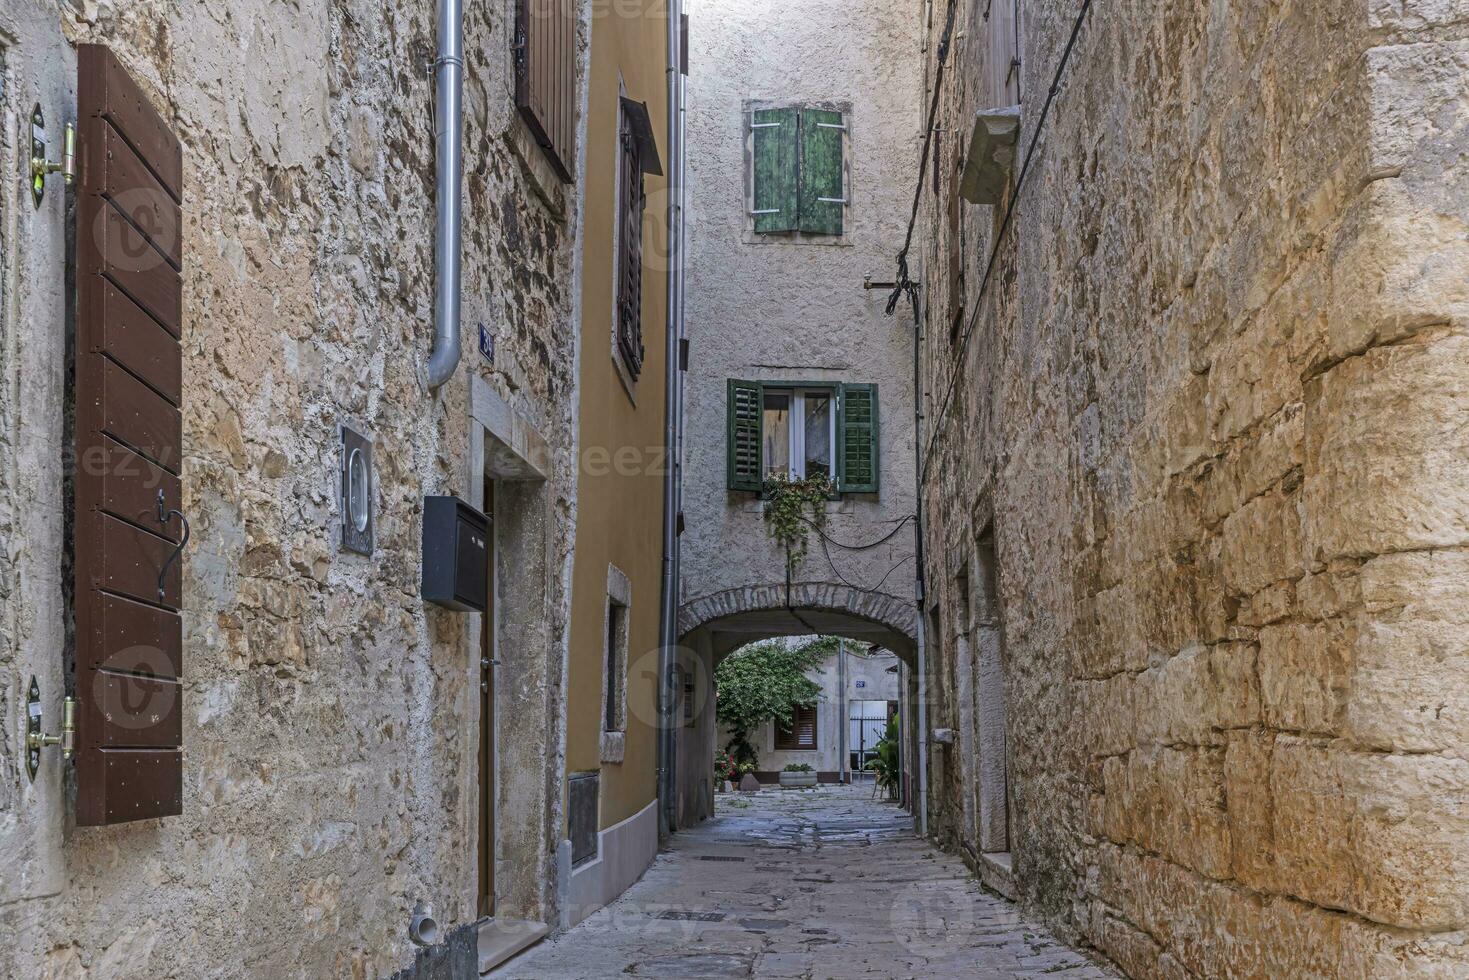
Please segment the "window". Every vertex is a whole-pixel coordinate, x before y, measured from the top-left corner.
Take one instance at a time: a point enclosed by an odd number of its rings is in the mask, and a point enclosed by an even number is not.
[[[842,493],[877,493],[878,487],[877,387],[869,384],[781,384],[730,380],[728,398],[728,489],[760,492],[767,480],[783,477],[799,479],[823,476],[830,478]]]
[[[786,478],[799,479],[818,476],[835,477],[834,450],[836,439],[836,419],[833,409],[834,391],[829,388],[782,389],[767,387],[763,389],[762,452],[764,479]]]
[[[984,91],[989,106],[997,108],[1020,104],[1020,86],[1021,14],[1018,0],[984,0],[983,14],[986,44],[981,55],[985,62],[983,70]]]
[[[604,671],[602,701],[602,732],[600,741],[602,763],[622,763],[625,753],[625,732],[627,725],[627,678],[630,635],[631,585],[625,574],[614,565],[608,565],[607,600],[604,627]]]
[[[777,724],[775,739],[775,749],[779,751],[790,751],[813,750],[817,749],[817,708],[813,706],[794,706],[790,725]]]
[[[748,114],[750,130],[750,210],[754,232],[761,235],[796,232],[833,236],[842,236],[848,203],[846,166],[847,116],[843,111],[810,107],[752,109]]]
[[[608,631],[605,648],[606,659],[605,670],[604,715],[603,731],[608,732],[618,732],[624,729],[622,714],[622,681],[625,676],[626,623],[627,608],[609,600],[606,619]]]
[[[615,254],[617,293],[615,308],[614,355],[629,381],[635,381],[641,373],[645,352],[642,336],[642,234],[646,197],[644,185],[645,173],[662,174],[646,104],[622,96],[620,114],[618,173],[619,194]]]
[[[517,0],[515,34],[513,42],[516,104],[524,120],[562,181],[570,183],[575,155],[576,93],[577,58],[576,51],[577,17],[574,4]]]

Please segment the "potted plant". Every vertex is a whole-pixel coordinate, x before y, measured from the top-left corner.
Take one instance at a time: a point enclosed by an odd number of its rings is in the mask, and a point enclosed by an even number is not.
[[[785,766],[778,778],[780,786],[784,788],[808,788],[817,786],[817,774],[810,765],[803,763],[792,763]]]
[[[894,715],[888,722],[886,729],[876,744],[876,757],[867,763],[866,769],[874,772],[876,785],[874,789],[883,791],[889,801],[897,799],[901,770],[899,751],[899,742],[900,738],[898,717]]]
[[[713,766],[717,787],[722,792],[727,790],[728,785],[735,777],[737,769],[735,761],[729,753],[721,750],[715,753]]]

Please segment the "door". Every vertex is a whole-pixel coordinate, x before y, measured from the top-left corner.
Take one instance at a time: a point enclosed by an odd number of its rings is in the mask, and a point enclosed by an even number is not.
[[[481,644],[479,667],[480,691],[479,786],[480,831],[478,842],[479,916],[485,917],[494,915],[495,888],[494,884],[495,862],[495,754],[494,675],[496,583],[495,568],[494,481],[485,479],[483,510],[489,521],[489,536],[486,610],[482,617]]]

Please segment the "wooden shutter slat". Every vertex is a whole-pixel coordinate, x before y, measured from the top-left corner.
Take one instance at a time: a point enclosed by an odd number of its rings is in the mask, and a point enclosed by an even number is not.
[[[727,414],[727,485],[730,490],[759,492],[763,483],[761,432],[763,420],[763,388],[759,382],[740,381],[731,379],[728,383]]]
[[[798,118],[795,109],[752,110],[752,208],[755,233],[775,233],[796,230],[798,223]]]
[[[102,153],[103,173],[101,192],[135,226],[160,254],[166,257],[175,268],[181,267],[179,216],[176,202],[129,144],[109,125],[103,127],[104,145]]]
[[[801,232],[840,235],[843,231],[845,207],[844,150],[844,118],[842,113],[822,110],[805,110],[800,113],[801,152],[800,157],[799,224]]]
[[[160,604],[175,608],[179,605],[181,578],[178,561],[173,561],[164,579],[164,591],[161,597],[158,592],[159,574],[174,549],[173,543],[111,516],[101,514],[102,561],[94,580],[95,586],[103,590],[147,603]]]
[[[103,747],[128,747],[173,748],[180,743],[182,731],[181,688],[178,680],[138,676],[103,669],[96,672],[97,695],[93,702],[102,715]]]
[[[81,466],[87,475],[78,478],[99,480],[102,485],[93,492],[101,510],[131,523],[147,529],[171,541],[178,541],[182,531],[177,521],[158,524],[158,497],[161,490],[166,508],[177,508],[181,499],[181,482],[178,477],[158,467],[122,445],[106,440]]]
[[[181,414],[175,406],[109,358],[103,360],[100,396],[102,430],[170,472],[178,472],[181,453]]]
[[[82,115],[106,120],[136,151],[138,157],[154,174],[176,204],[182,201],[182,160],[181,145],[173,132],[112,52],[103,45],[89,45],[96,50],[84,70],[79,58],[79,105]],[[96,182],[96,177],[86,171],[90,167],[102,168],[104,157],[91,155],[106,152],[106,142],[95,138],[80,148],[84,182]]]
[[[171,333],[178,337],[181,315],[181,281],[177,273],[146,239],[104,199],[89,195],[79,210],[79,226],[93,229],[96,235],[80,235],[78,239],[93,239],[101,246],[101,271],[105,276]]]
[[[96,592],[89,599],[94,607],[90,620],[95,626],[95,634],[88,638],[90,648],[97,653],[98,667],[133,673],[146,673],[161,677],[180,678],[182,674],[181,620],[177,612],[135,602],[124,597]]]
[[[878,491],[879,464],[878,394],[876,384],[846,384],[841,387],[840,430],[839,451],[840,491],[854,493],[874,493]]]
[[[95,351],[103,352],[175,405],[179,403],[181,396],[181,352],[177,339],[109,282],[104,279],[99,281],[102,327]]]
[[[182,242],[182,156],[179,142],[112,53],[100,44],[78,46],[79,178],[77,188],[75,399],[76,468],[74,501],[77,736],[76,823],[86,826],[173,815],[182,812],[182,693],[181,560],[173,558],[183,525],[175,518],[159,521],[159,492],[167,508],[182,508]],[[159,594],[159,572],[169,568]]]
[[[176,815],[182,812],[182,754],[176,749],[114,748],[84,749],[78,760],[78,768],[94,772],[99,784],[96,788],[99,806],[92,824],[111,824]],[[82,805],[79,783],[79,813]]]

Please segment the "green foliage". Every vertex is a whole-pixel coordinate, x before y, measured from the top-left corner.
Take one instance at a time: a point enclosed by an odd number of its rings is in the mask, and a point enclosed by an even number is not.
[[[885,790],[888,800],[896,799],[901,776],[899,750],[900,733],[898,716],[895,714],[888,722],[886,730],[875,745],[876,757],[868,762],[867,768],[874,772],[878,785]]]
[[[789,763],[784,768],[784,772],[803,773],[808,773],[814,771],[811,765],[804,763]]]
[[[733,779],[736,773],[737,766],[735,761],[727,751],[716,751],[714,759],[714,772],[716,779],[723,781]]]
[[[824,526],[826,513],[825,504],[835,492],[835,484],[826,476],[819,475],[798,480],[778,476],[765,481],[763,487],[766,503],[764,514],[772,540],[787,550],[789,566],[796,567],[808,552],[808,532],[814,527],[818,530]]]
[[[794,648],[781,641],[767,641],[748,645],[725,657],[714,673],[717,719],[731,735],[727,751],[741,770],[754,769],[758,761],[756,750],[748,741],[749,734],[768,720],[790,725],[795,707],[813,706],[820,697],[820,687],[805,676],[806,672],[822,664],[837,648],[839,641],[833,637],[820,637]]]

